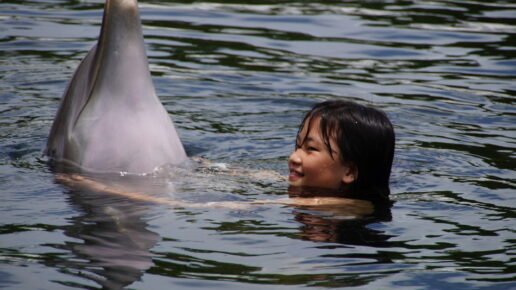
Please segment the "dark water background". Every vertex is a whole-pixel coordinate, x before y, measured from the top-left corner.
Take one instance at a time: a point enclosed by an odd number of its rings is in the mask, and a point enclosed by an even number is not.
[[[98,37],[103,6],[102,1],[0,1],[0,289],[130,288],[135,289],[298,289],[304,287],[370,289],[515,289],[516,127],[516,4],[512,1],[241,1],[140,1],[140,9],[151,69],[158,94],[172,117],[189,154],[249,169],[271,169],[286,175],[286,163],[301,116],[313,103],[328,99],[350,99],[386,110],[397,131],[397,148],[391,187],[395,204],[390,213],[377,220],[345,220],[325,212],[273,205],[249,210],[213,209],[175,209],[130,201],[119,197],[72,190],[57,183],[41,155],[60,97],[75,68]],[[286,184],[225,176],[192,178],[181,185],[179,195],[201,200],[262,199],[285,196]]]

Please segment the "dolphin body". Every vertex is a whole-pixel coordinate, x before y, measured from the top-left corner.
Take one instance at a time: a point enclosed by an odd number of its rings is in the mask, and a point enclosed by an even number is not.
[[[165,109],[156,95],[148,65],[138,9],[137,0],[106,0],[101,31],[98,42],[88,53],[76,70],[66,90],[53,123],[44,153],[59,164],[73,165],[81,171],[107,173],[111,172],[115,173],[122,172],[139,174],[151,172],[157,167],[167,164],[177,165],[187,160],[187,156],[173,124]]]

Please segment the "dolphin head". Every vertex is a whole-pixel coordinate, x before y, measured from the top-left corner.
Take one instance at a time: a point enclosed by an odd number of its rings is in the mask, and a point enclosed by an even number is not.
[[[172,122],[165,109],[156,95],[149,70],[136,0],[106,0],[101,31],[98,42],[88,53],[75,72],[64,95],[50,132],[45,153],[56,161],[74,165],[84,171],[145,173],[165,164],[179,164],[187,159],[185,151]]]

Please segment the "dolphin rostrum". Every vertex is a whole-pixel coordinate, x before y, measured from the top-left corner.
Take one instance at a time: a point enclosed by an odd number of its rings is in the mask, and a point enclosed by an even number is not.
[[[98,42],[88,53],[76,70],[62,99],[61,104],[53,123],[44,153],[57,162],[77,166],[81,171],[98,172],[114,172],[145,173],[150,172],[157,167],[167,164],[178,164],[188,159],[172,122],[165,109],[156,95],[148,65],[138,9],[136,0],[106,0],[100,36]]]

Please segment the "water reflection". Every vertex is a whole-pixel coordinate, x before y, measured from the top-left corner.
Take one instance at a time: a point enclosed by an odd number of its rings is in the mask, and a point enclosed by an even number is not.
[[[75,257],[61,262],[68,271],[78,276],[92,280],[107,289],[120,289],[140,279],[144,272],[153,265],[152,256],[149,251],[159,239],[159,235],[147,229],[148,226],[144,218],[148,206],[131,200],[126,200],[99,192],[72,190],[67,192],[68,200],[80,215],[71,218],[69,225],[64,228],[64,235],[79,240],[75,242],[68,242],[62,245],[63,249],[70,250]]]
[[[383,209],[368,217],[358,218],[346,218],[341,215],[336,215],[335,211],[323,211],[325,210],[311,211],[298,209],[293,211],[294,219],[303,225],[299,229],[299,236],[303,239],[319,242],[324,242],[337,243],[347,245],[357,245],[379,247],[386,247],[390,246],[389,239],[393,236],[379,230],[369,228],[368,225],[382,221],[391,221],[391,216],[390,209]]]
[[[303,239],[319,242],[327,242],[354,245],[387,246],[386,242],[391,236],[383,234],[383,232],[367,228],[367,224],[384,221],[391,221],[392,217],[391,212],[391,202],[375,204],[365,200],[354,199],[346,198],[339,202],[335,203],[320,204],[315,206],[304,203],[304,200],[311,201],[313,198],[322,197],[321,202],[326,198],[334,198],[342,195],[341,191],[332,191],[318,188],[302,187],[296,187],[288,186],[288,196],[294,200],[301,200],[292,212],[296,221],[302,224],[299,230],[299,236]]]

